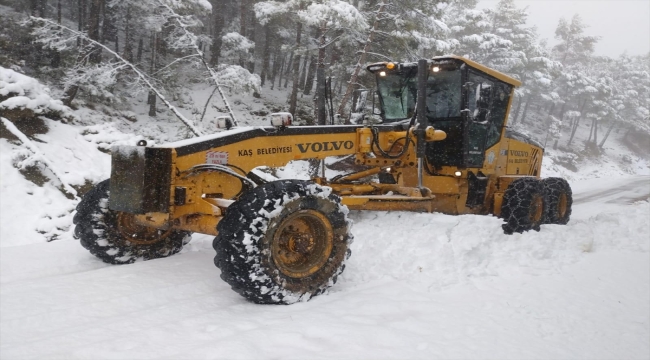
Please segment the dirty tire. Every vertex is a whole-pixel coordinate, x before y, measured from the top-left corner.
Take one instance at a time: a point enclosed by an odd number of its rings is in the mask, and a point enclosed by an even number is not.
[[[544,195],[543,182],[535,178],[519,178],[512,182],[505,191],[501,211],[501,215],[505,222],[502,227],[506,234],[513,234],[514,232],[523,233],[524,231],[533,230],[539,231],[544,218],[546,203],[543,199]]]
[[[563,225],[569,222],[572,209],[572,191],[570,186],[566,180],[562,178],[547,178],[542,180],[544,188],[544,199],[547,204],[547,211],[545,212],[544,221],[545,224],[558,224]]]
[[[224,217],[217,226],[218,235],[212,244],[216,251],[215,264],[221,271],[221,278],[229,284],[233,290],[252,302],[262,304],[289,304],[306,300],[323,293],[336,283],[338,277],[344,269],[344,261],[350,256],[349,245],[352,241],[351,223],[347,218],[347,207],[340,204],[340,197],[330,194],[331,190],[308,181],[292,180],[281,180],[264,184],[243,194],[236,202],[229,206]]]
[[[178,253],[191,239],[191,233],[182,231],[166,230],[157,230],[135,225],[130,221],[129,214],[111,210],[108,207],[110,185],[109,180],[105,180],[94,187],[86,194],[78,205],[73,221],[75,225],[75,236],[79,239],[82,246],[104,262],[112,264],[123,264],[132,263],[138,260],[147,260],[165,257]],[[120,225],[129,223],[129,227]]]

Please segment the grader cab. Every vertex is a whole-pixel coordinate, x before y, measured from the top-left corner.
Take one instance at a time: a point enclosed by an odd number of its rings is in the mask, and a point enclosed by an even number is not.
[[[543,148],[530,139],[507,129],[507,118],[515,88],[521,82],[462,57],[446,56],[412,63],[377,63],[367,67],[376,76],[382,121],[381,125],[291,126],[288,113],[275,116],[270,127],[237,128],[211,135],[158,146],[122,146],[113,148],[111,178],[99,184],[87,194],[77,208],[75,233],[85,248],[105,262],[119,264],[164,257],[177,253],[195,232],[214,235],[215,263],[221,270],[221,278],[248,300],[258,303],[290,304],[322,293],[334,284],[350,254],[349,245],[352,239],[347,209],[366,210],[440,212],[453,215],[464,214],[494,215],[503,218],[505,234],[539,229],[542,223],[567,224],[571,211],[571,189],[565,180],[559,178],[539,179]],[[324,171],[309,180],[266,180],[254,170],[260,166],[279,167],[295,160],[351,156],[357,169],[327,179]]]

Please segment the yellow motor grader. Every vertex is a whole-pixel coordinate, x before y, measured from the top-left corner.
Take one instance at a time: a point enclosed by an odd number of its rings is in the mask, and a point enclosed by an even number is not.
[[[335,283],[350,253],[349,246],[352,240],[348,209],[363,210],[437,212],[448,214],[491,214],[502,218],[505,234],[539,229],[542,223],[567,224],[571,212],[572,194],[568,182],[559,178],[540,179],[543,148],[532,140],[509,129],[506,124],[517,80],[462,57],[445,56],[411,63],[375,63],[366,68],[376,76],[382,123],[373,125],[291,126],[291,114],[272,115],[272,126],[236,128],[210,135],[158,146],[119,146],[113,148],[111,177],[88,192],[77,207],[75,234],[86,249],[105,262],[119,264],[168,256],[179,252],[193,232],[215,235],[215,265],[221,269],[221,278],[246,299],[258,303],[288,304],[308,299],[325,291]],[[295,160],[350,156],[357,169],[326,179],[325,172],[308,180],[266,180],[255,169],[261,166],[278,167]]]

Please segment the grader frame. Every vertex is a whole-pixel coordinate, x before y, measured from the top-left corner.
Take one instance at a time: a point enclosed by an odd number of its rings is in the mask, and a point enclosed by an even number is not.
[[[380,63],[369,65],[367,69],[376,75],[383,125],[285,126],[239,128],[201,137],[158,146],[120,146],[113,149],[109,197],[106,183],[104,196],[97,190],[80,204],[76,231],[85,247],[105,261],[116,263],[167,256],[179,250],[188,233],[195,232],[215,235],[216,263],[222,270],[222,278],[249,300],[264,303],[289,303],[318,294],[330,286],[340,272],[350,234],[337,232],[347,227],[339,202],[353,210],[414,211],[453,214],[491,214],[504,217],[506,233],[538,229],[543,222],[566,223],[570,212],[570,189],[565,181],[556,179],[547,185],[539,179],[543,149],[533,141],[508,129],[507,120],[517,80],[461,57],[447,56],[406,64]],[[266,183],[253,170],[259,166],[279,167],[296,160],[323,159],[351,156],[359,170],[328,179],[324,171],[309,182]],[[91,234],[98,226],[115,235],[111,239]],[[108,209],[103,209],[93,197],[108,197]],[[283,205],[277,208],[280,218],[271,217],[273,202]],[[239,263],[244,248],[248,250],[250,262]],[[246,278],[272,278],[262,285]],[[257,232],[246,232],[258,222],[265,223]],[[175,245],[152,247],[156,242],[172,241]],[[332,195],[310,186],[331,188]],[[242,227],[236,222],[252,222]],[[108,252],[101,244],[110,244]],[[247,267],[250,273],[238,273]]]

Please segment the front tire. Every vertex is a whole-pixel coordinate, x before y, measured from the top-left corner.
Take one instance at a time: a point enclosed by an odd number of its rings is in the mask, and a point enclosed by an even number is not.
[[[75,225],[75,236],[79,239],[82,246],[104,262],[112,264],[123,264],[132,263],[139,259],[148,260],[170,256],[179,252],[191,239],[191,233],[183,231],[169,230],[160,230],[139,225],[135,222],[132,214],[110,210],[108,204],[110,189],[110,183],[108,179],[99,183],[86,194],[78,205],[73,221]]]
[[[547,204],[544,200],[544,191],[542,182],[535,178],[520,178],[515,180],[509,185],[504,194],[501,211],[501,215],[506,223],[501,226],[506,234],[521,233],[525,231],[532,230],[539,231],[544,218],[546,211]]]
[[[544,188],[544,201],[548,204],[544,219],[544,224],[557,224],[564,225],[569,222],[572,209],[572,191],[570,186],[566,180],[562,178],[547,178],[542,180]]]
[[[216,251],[215,264],[221,271],[221,278],[237,292],[251,302],[263,304],[288,304],[307,300],[326,291],[333,285],[344,268],[344,262],[350,255],[348,247],[354,237],[350,234],[351,223],[347,218],[347,208],[340,204],[340,199],[325,188],[311,182],[294,180],[282,180],[264,184],[243,194],[238,201],[229,206],[224,217],[217,226],[218,235],[212,244]]]

